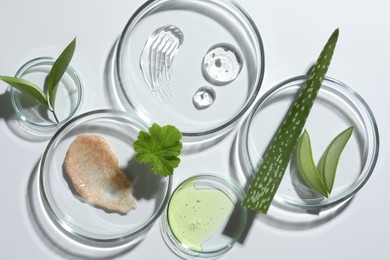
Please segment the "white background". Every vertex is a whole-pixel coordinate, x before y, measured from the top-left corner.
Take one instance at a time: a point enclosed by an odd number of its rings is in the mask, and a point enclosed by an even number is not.
[[[370,106],[376,117],[380,133],[380,153],[376,169],[367,184],[343,210],[325,217],[301,216],[296,225],[263,217],[256,217],[243,243],[236,246],[221,259],[384,259],[390,255],[390,248],[388,242],[390,209],[389,205],[390,191],[389,159],[390,143],[389,137],[390,127],[390,77],[390,3],[385,0],[340,0],[317,1],[307,0],[285,1],[267,1],[239,0],[239,4],[248,12],[258,27],[265,47],[265,76],[260,95],[277,83],[289,77],[304,74],[317,56],[328,37],[335,28],[340,27],[340,37],[328,76],[341,80],[357,91]],[[66,1],[50,0],[20,0],[2,1],[0,19],[0,75],[13,75],[24,62],[39,56],[56,56],[76,35],[78,43],[72,65],[80,74],[86,90],[81,112],[113,106],[104,98],[107,92],[104,75],[112,48],[121,31],[132,14],[144,2],[140,0],[70,0]],[[0,82],[0,259],[60,259],[69,257],[59,253],[40,236],[33,224],[27,208],[28,184],[47,142],[32,142],[19,138],[8,126],[6,120],[13,112],[7,93],[7,85]],[[190,172],[207,172],[230,173],[234,170],[229,158],[236,131],[235,129],[221,142],[208,149],[182,157],[182,163],[175,174],[175,185]],[[165,245],[160,234],[158,221],[144,241],[117,259],[178,259]]]

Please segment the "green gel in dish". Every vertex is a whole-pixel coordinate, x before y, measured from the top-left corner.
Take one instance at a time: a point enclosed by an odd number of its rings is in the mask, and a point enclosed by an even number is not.
[[[225,223],[233,210],[234,205],[231,199],[222,191],[216,188],[207,188],[205,187],[197,188],[195,184],[198,180],[194,180],[186,183],[176,190],[171,199],[168,209],[168,220],[172,231],[176,238],[191,249],[200,251],[202,249],[202,245],[208,240],[220,229],[222,224]]]

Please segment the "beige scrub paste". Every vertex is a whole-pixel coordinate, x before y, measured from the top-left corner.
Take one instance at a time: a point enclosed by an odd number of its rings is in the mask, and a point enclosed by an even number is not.
[[[198,180],[194,180],[186,183],[176,190],[171,199],[168,209],[168,219],[171,230],[179,241],[189,247],[190,249],[199,251],[203,249],[202,245],[213,236],[230,215],[233,211],[234,205],[232,201],[225,193],[218,189],[201,187],[203,188],[197,188],[195,184]]]

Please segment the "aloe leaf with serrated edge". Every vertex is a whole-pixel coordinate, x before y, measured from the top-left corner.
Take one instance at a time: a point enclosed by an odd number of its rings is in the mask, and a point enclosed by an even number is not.
[[[334,138],[325,151],[320,160],[317,167],[319,173],[323,181],[328,193],[330,194],[333,188],[336,172],[336,171],[341,154],[345,147],[352,134],[353,130],[353,126],[351,126]]]
[[[271,142],[264,156],[264,160],[257,171],[255,177],[251,182],[245,197],[243,201],[243,205],[257,212],[267,213],[273,199],[282,179],[304,126],[307,118],[313,105],[326,73],[330,64],[340,31],[337,28],[331,35],[320,54],[304,86],[293,103]]]
[[[46,107],[47,107],[47,101],[46,97],[44,93],[39,87],[32,83],[26,80],[19,78],[12,77],[6,76],[0,76],[0,80],[2,80],[11,86],[20,91],[26,94],[28,94],[35,98],[38,102]]]
[[[66,70],[67,69],[72,58],[75,50],[76,44],[76,38],[74,38],[71,43],[67,46],[56,60],[53,65],[48,76],[47,87],[48,90],[49,104],[52,110],[54,110],[55,100],[56,98],[57,86]]]
[[[309,135],[306,130],[305,130],[298,142],[297,148],[297,152],[298,164],[300,172],[305,181],[312,189],[320,194],[325,197],[329,195],[324,183],[322,177],[318,171],[313,159],[312,152],[311,144]]]

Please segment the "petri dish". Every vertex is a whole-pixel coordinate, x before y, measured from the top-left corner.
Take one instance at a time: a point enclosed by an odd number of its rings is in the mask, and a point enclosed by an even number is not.
[[[257,28],[246,12],[236,3],[232,1],[215,0],[197,1],[160,0],[147,2],[138,9],[130,19],[123,31],[118,41],[115,63],[115,73],[117,93],[121,98],[120,103],[126,111],[135,111],[147,125],[156,122],[162,125],[171,124],[176,126],[183,134],[183,141],[188,142],[208,139],[229,131],[249,108],[254,101],[261,86],[264,70],[264,53],[262,41]],[[233,78],[223,84],[212,84],[209,79],[204,77],[203,61],[210,49],[219,46],[232,48],[240,66]],[[207,107],[194,105],[193,97],[200,87],[212,87],[215,92],[215,99]],[[222,65],[223,58],[216,61],[218,66]],[[170,50],[170,42],[177,42]],[[150,55],[145,55],[145,47]],[[145,72],[145,65],[149,70]],[[169,70],[169,76],[165,75]],[[155,70],[159,72],[150,73]],[[143,57],[147,57],[146,62]]]
[[[74,116],[79,110],[81,106],[83,95],[83,85],[76,71],[69,65],[60,81],[58,86],[56,102],[54,108],[59,122],[57,123],[52,113],[44,106],[37,101],[32,99],[30,95],[23,93],[16,89],[10,87],[10,96],[12,105],[19,118],[24,130],[33,135],[49,139],[58,128]],[[44,90],[47,78],[56,59],[49,57],[40,57],[29,61],[22,66],[17,72],[15,77],[27,80]]]
[[[196,259],[200,258],[215,259],[221,256],[231,249],[242,234],[247,222],[247,209],[241,206],[243,195],[242,191],[233,183],[219,176],[210,174],[200,174],[192,177],[184,181],[176,188],[171,197],[167,207],[161,219],[160,225],[163,238],[170,249],[179,256],[185,259]]]
[[[137,164],[134,159],[135,154],[132,147],[132,143],[137,138],[139,130],[148,130],[144,123],[124,112],[113,110],[96,110],[79,115],[68,122],[55,134],[48,144],[41,159],[38,173],[39,189],[44,207],[48,216],[61,232],[75,241],[96,248],[112,248],[127,245],[133,245],[143,239],[147,232],[163,211],[168,201],[171,189],[172,181],[170,177],[157,176],[150,171],[148,167]],[[132,182],[132,194],[136,201],[136,207],[126,215],[108,211],[90,204],[75,192],[67,178],[63,166],[65,157],[70,145],[76,137],[82,134],[98,135],[104,137],[117,157],[119,166],[122,171]]]
[[[374,170],[378,156],[379,146],[379,136],[375,117],[367,104],[360,95],[347,85],[338,80],[327,77],[324,80],[305,126],[310,136],[314,160],[317,164],[320,157],[334,137],[350,126],[354,126],[354,131],[343,151],[338,164],[334,186],[329,198],[325,198],[314,192],[307,186],[297,168],[296,158],[294,153],[274,199],[273,204],[282,208],[297,208],[305,210],[320,210],[334,206],[351,198],[365,185]],[[272,88],[258,101],[253,110],[243,125],[238,146],[242,153],[240,161],[247,178],[255,174],[264,153],[299,90],[306,81],[307,76],[298,76],[284,81]]]

